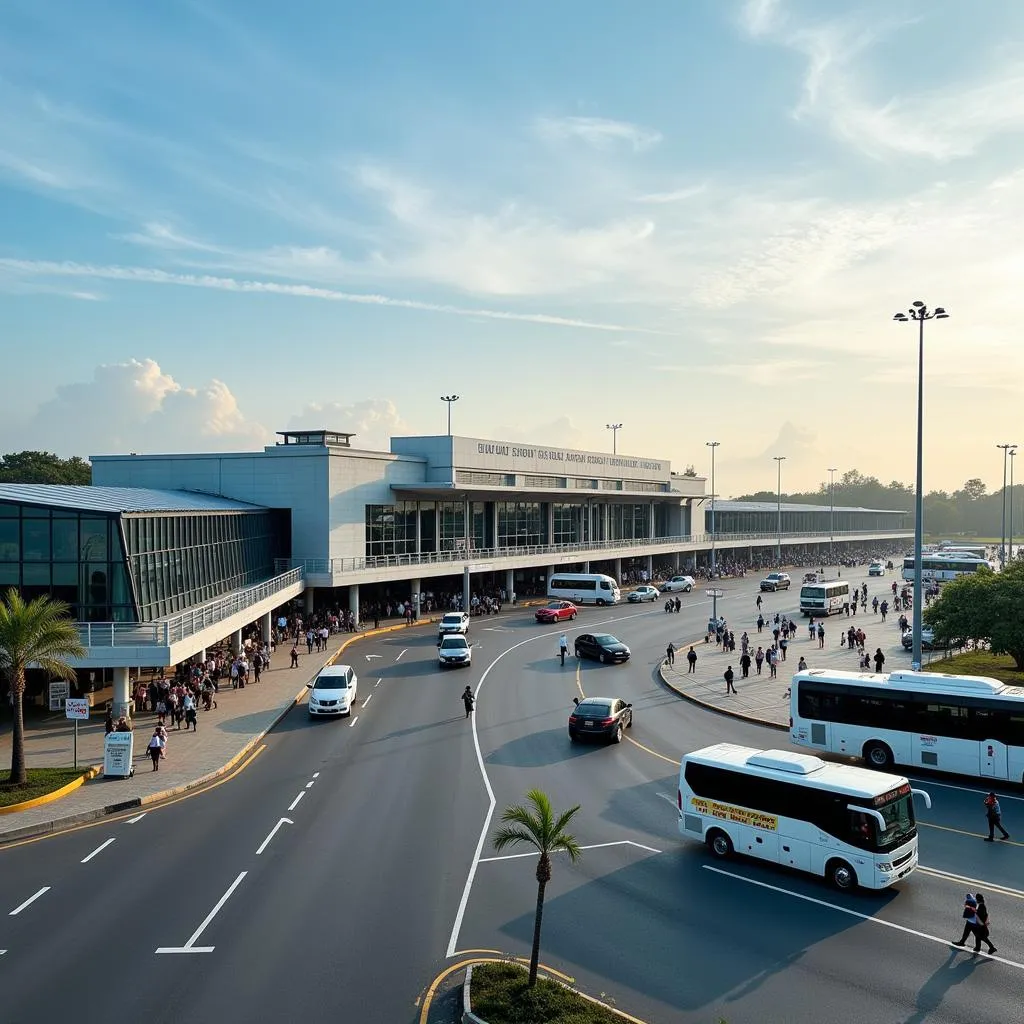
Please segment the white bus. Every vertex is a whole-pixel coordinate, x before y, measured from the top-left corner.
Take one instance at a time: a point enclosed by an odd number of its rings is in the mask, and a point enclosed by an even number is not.
[[[601,574],[562,573],[557,571],[548,579],[547,592],[549,597],[565,599],[577,604],[595,604],[600,606],[616,604],[621,600],[618,584],[614,578]]]
[[[724,859],[735,852],[823,876],[839,889],[886,888],[912,872],[918,862],[913,793],[919,793],[930,808],[930,797],[923,790],[913,790],[906,778],[847,765],[826,762],[815,756],[780,750],[764,750],[722,743],[683,756],[677,800],[680,834],[703,840],[713,855]]]
[[[791,684],[791,742],[823,751],[861,757],[877,769],[899,764],[1000,780],[1024,781],[1024,688],[1009,686],[990,678],[904,671],[882,674],[813,670],[795,674]]]
[[[946,582],[964,575],[973,573],[982,569],[992,570],[991,564],[984,558],[969,554],[939,552],[922,556],[922,581],[927,582]],[[907,581],[913,581],[915,575],[916,561],[912,555],[904,558],[902,578]]]
[[[848,581],[838,580],[836,581],[803,584],[800,594],[800,610],[803,615],[817,617],[843,613],[850,607],[850,589]]]
[[[980,544],[975,545],[969,544],[960,544],[953,542],[943,542],[940,546],[941,553],[945,555],[948,554],[961,554],[972,555],[987,561],[988,555],[988,549],[986,545]]]

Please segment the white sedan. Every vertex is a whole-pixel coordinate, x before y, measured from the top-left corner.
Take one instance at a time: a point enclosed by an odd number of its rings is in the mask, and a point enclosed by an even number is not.
[[[686,575],[676,575],[671,578],[662,585],[662,591],[669,593],[678,591],[691,592],[696,582],[693,577]]]
[[[645,601],[657,601],[660,595],[658,591],[654,586],[646,585],[637,588],[628,595],[628,602],[637,603]]]

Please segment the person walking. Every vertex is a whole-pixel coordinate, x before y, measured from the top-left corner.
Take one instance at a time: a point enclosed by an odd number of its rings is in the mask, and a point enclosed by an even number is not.
[[[197,732],[197,712],[195,699],[191,693],[186,693],[182,701],[182,706],[184,711],[186,730],[191,726],[193,732]]]
[[[977,921],[975,932],[975,941],[974,952],[981,952],[981,942],[988,944],[988,951],[990,955],[996,953],[998,949],[991,943],[989,930],[990,916],[983,894],[979,892],[975,894],[976,906],[975,912]]]
[[[726,692],[727,694],[731,693],[736,694],[736,690],[733,684],[734,678],[733,668],[729,665],[723,674],[723,677],[726,683]]]
[[[823,625],[820,622],[817,627],[817,636],[819,645],[819,649],[823,649],[825,644],[825,630]]]
[[[159,771],[159,762],[163,745],[163,741],[159,733],[159,729],[155,729],[147,747],[147,752],[151,758],[153,766],[152,771]]]
[[[967,940],[971,934],[977,935],[978,922],[977,913],[977,901],[974,895],[968,892],[965,897],[964,907],[962,911],[963,931],[960,939],[951,943],[954,946],[962,947],[966,945]]]
[[[797,669],[798,672],[807,671],[807,663],[804,657],[802,655],[799,659]]]
[[[298,668],[299,658],[297,646],[293,644],[290,653],[290,668]]]
[[[885,656],[880,647],[878,647],[873,657],[875,669],[875,673],[881,673],[885,660]]]
[[[765,624],[765,621],[762,615],[759,614],[756,622],[757,628],[758,633],[761,633]]]
[[[741,655],[740,660],[741,674],[744,679],[749,678],[749,671],[751,663],[751,657],[745,650]]]
[[[762,666],[765,659],[765,654],[763,648],[759,646],[755,654],[755,662],[757,675],[762,675]]]
[[[670,640],[666,648],[666,661],[669,666],[674,665],[676,647]]]
[[[688,674],[693,674],[695,671],[697,660],[697,655],[693,646],[691,645],[687,654],[688,668]]]
[[[475,697],[468,683],[462,694],[462,700],[464,704],[465,712],[465,716],[468,720],[474,709]]]
[[[777,670],[778,656],[777,649],[773,646],[768,649],[766,653],[766,659],[768,663],[770,675],[770,678],[777,678]]]
[[[994,842],[994,831],[997,827],[1001,833],[1002,840],[1006,840],[1010,838],[1009,834],[1002,825],[1001,816],[1001,808],[998,800],[994,792],[990,791],[983,801],[986,811],[989,834],[985,841]]]
[[[759,613],[762,607],[762,598],[760,594],[756,598],[756,606]]]
[[[559,656],[561,665],[564,666],[566,657],[568,652],[568,643],[566,635],[564,633],[559,636]]]
[[[808,626],[809,636],[809,640],[813,641],[815,636],[815,630],[816,626],[814,617],[812,615],[809,620]]]

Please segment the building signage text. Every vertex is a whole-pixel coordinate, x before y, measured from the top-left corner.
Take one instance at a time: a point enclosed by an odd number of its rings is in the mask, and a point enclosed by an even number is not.
[[[483,455],[500,456],[528,460],[544,460],[579,466],[603,466],[626,469],[661,470],[663,465],[659,461],[582,452],[568,449],[555,449],[519,446],[506,443],[477,442],[477,453]]]

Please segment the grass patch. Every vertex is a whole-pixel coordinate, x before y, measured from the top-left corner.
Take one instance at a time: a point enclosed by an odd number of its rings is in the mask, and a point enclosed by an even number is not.
[[[489,1024],[622,1024],[622,1018],[586,1000],[576,993],[551,980],[540,978],[535,988],[528,988],[528,970],[511,963],[488,963],[475,966],[473,971],[471,993],[473,1013]]]
[[[63,787],[85,773],[85,768],[48,768],[31,768],[27,770],[28,782],[23,785],[13,785],[4,779],[0,784],[0,806],[8,806],[49,794]]]
[[[1013,659],[1007,655],[995,655],[986,651],[969,651],[944,659],[932,661],[923,666],[922,670],[950,674],[984,676],[997,679],[1009,685],[1024,686],[1024,672],[1017,670]]]

